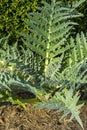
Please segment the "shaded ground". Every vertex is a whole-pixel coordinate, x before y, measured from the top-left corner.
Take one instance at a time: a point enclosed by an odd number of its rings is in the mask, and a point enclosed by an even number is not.
[[[5,104],[0,106],[0,130],[82,130],[78,123],[77,124],[76,120],[72,120],[74,121],[69,123],[68,124],[64,121],[59,122],[60,114],[56,113],[58,114],[53,114],[53,111],[43,110],[32,110],[32,106],[29,104],[27,105],[27,109],[25,110],[23,110],[20,106],[16,105]],[[80,116],[81,116],[84,126],[85,130],[87,130],[87,105],[84,105],[82,109],[81,110]]]

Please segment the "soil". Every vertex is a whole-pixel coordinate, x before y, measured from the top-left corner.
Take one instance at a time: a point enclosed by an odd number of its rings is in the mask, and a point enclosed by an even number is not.
[[[56,113],[54,114],[52,110],[34,110],[32,109],[32,105],[28,104],[26,104],[26,110],[25,110],[21,107],[18,105],[12,105],[8,103],[9,104],[1,104],[0,107],[0,130],[82,130],[78,123],[74,120],[71,122],[67,123],[66,119],[61,121],[59,121],[59,119],[61,115],[60,113]],[[84,128],[86,130],[87,130],[87,104],[83,106],[80,113],[80,116],[83,122]]]

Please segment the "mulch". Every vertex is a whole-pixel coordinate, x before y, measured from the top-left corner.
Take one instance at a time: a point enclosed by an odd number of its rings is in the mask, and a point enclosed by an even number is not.
[[[82,130],[80,126],[77,122],[78,121],[74,120],[73,121],[68,123],[66,119],[65,119],[61,121],[59,120],[61,115],[61,113],[54,113],[54,111],[52,110],[44,110],[46,109],[40,110],[34,110],[32,109],[32,105],[28,104],[26,104],[26,110],[24,110],[21,106],[17,105],[13,105],[9,103],[5,103],[7,104],[1,104],[0,107],[0,130]],[[82,120],[84,127],[85,130],[87,130],[87,104],[83,106],[80,113],[80,116]]]

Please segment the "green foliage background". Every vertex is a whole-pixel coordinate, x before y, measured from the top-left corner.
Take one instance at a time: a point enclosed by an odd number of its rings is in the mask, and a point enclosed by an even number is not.
[[[4,36],[8,36],[6,35],[10,34],[11,42],[17,40],[19,37],[17,33],[17,31],[21,32],[22,31],[26,31],[26,25],[24,25],[23,20],[24,22],[24,18],[25,20],[27,16],[26,17],[27,13],[32,12],[36,10],[38,4],[38,0],[9,0],[11,1],[7,0],[1,0],[0,3],[0,35],[1,33],[0,38],[2,38]]]

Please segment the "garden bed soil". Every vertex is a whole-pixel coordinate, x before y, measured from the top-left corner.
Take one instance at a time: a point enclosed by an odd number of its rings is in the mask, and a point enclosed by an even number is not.
[[[55,113],[54,115],[52,110],[34,110],[32,109],[32,105],[28,104],[26,106],[26,110],[25,110],[21,107],[18,105],[5,104],[1,104],[0,107],[0,130],[82,130],[78,123],[74,119],[71,123],[70,121],[68,124],[66,119],[61,121],[59,121],[59,119],[61,115],[60,113]],[[83,122],[84,128],[86,130],[87,130],[87,105],[84,105],[81,110],[80,115]]]

